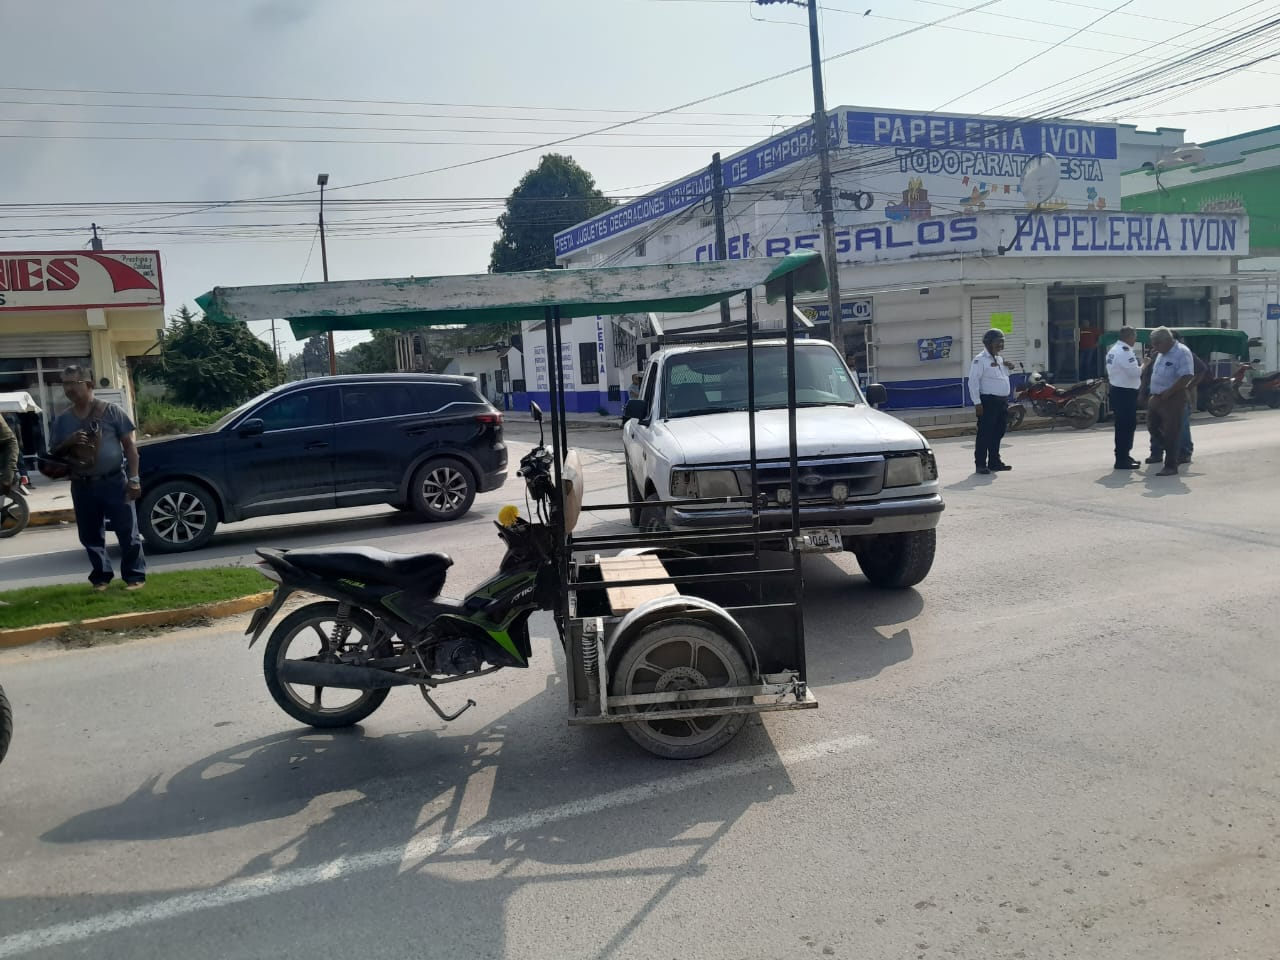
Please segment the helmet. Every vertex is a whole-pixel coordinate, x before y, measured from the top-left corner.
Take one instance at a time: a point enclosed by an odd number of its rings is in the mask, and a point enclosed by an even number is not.
[[[1035,386],[1039,386],[1045,382],[1042,374],[1038,371],[1033,371],[1028,378],[1029,383]]]

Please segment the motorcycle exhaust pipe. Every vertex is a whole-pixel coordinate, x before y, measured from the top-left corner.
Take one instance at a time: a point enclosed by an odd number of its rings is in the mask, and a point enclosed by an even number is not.
[[[361,690],[383,689],[403,685],[419,685],[420,681],[398,673],[366,667],[309,661],[287,660],[279,667],[278,676],[283,682],[299,685]]]

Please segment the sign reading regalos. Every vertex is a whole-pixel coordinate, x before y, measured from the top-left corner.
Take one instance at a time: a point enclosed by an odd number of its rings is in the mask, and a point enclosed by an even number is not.
[[[136,252],[77,251],[64,253],[36,252],[0,252],[0,311],[49,310],[146,306],[163,306],[163,295],[159,253],[154,251]]]

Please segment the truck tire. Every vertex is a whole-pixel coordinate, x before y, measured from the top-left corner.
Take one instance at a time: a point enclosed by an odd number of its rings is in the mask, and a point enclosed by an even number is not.
[[[643,499],[634,481],[629,463],[624,460],[624,468],[626,472],[626,483],[627,499],[629,503],[638,503]],[[643,507],[628,507],[628,516],[630,524],[637,529],[641,528]]]
[[[865,546],[854,546],[855,556],[863,573],[873,586],[889,589],[902,589],[914,586],[923,581],[931,569],[936,547],[936,528],[920,531],[879,535]]]
[[[639,528],[643,531],[651,533],[658,533],[669,529],[667,518],[666,509],[661,506],[661,500],[655,492],[644,498],[646,502],[654,505],[643,508],[640,514]]]

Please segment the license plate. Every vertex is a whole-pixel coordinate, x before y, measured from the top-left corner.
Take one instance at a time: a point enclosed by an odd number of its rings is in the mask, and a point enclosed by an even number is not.
[[[841,552],[843,548],[841,534],[837,529],[827,528],[803,529],[799,537],[794,540],[793,545],[798,552],[807,553],[826,553]]]

